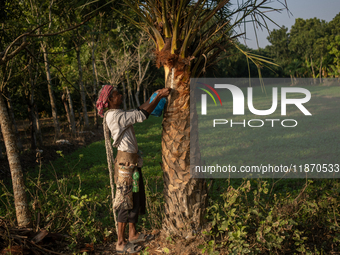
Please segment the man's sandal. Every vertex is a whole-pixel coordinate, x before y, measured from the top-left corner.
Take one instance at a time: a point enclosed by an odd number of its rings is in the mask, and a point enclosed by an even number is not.
[[[153,240],[155,236],[153,235],[146,235],[142,233],[140,233],[137,239],[131,240],[129,240],[129,242],[134,244],[135,243],[144,242]]]
[[[137,253],[141,251],[142,250],[142,246],[135,244],[134,244],[130,242],[126,242],[128,243],[124,246],[123,250],[119,251],[121,250],[117,250],[115,251],[119,254],[128,254]],[[139,249],[136,247],[140,247]]]

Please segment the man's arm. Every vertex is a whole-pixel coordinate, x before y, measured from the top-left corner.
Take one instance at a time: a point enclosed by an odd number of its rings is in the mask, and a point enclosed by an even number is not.
[[[144,103],[139,107],[139,109],[147,111],[150,115],[151,114],[153,110],[154,110],[161,99],[168,96],[170,94],[171,88],[162,88],[164,89],[157,90],[158,93],[151,103],[150,102],[150,98]]]

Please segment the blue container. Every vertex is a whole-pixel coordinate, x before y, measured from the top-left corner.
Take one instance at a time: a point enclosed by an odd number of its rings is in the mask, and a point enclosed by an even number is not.
[[[166,98],[162,98],[159,102],[158,104],[151,114],[152,115],[158,117],[160,117],[162,114],[162,112],[166,103]],[[150,99],[150,103],[151,103],[158,93],[159,92],[155,92],[151,97]]]

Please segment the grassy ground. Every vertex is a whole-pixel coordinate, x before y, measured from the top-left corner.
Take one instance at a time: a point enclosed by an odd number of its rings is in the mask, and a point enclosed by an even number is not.
[[[82,184],[82,192],[85,194],[96,194],[103,198],[110,194],[108,172],[104,140],[90,144],[89,146],[79,149],[72,154],[61,157],[50,165],[44,165],[41,172],[45,177],[52,178],[54,175],[54,170],[55,168],[58,176],[64,176],[71,179],[74,178],[78,183],[78,174],[81,178]],[[139,149],[143,151],[144,157],[144,163],[143,172],[148,177],[162,176],[162,172],[160,167],[161,157],[161,118],[157,118],[152,116],[148,120],[143,123],[138,123],[134,125],[136,136],[138,141]],[[38,169],[36,169],[34,175],[38,174]],[[116,148],[114,148],[114,155],[116,155]]]

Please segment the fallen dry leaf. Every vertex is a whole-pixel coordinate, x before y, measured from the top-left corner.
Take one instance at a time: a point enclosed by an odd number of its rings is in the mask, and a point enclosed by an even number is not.
[[[43,229],[41,229],[37,235],[36,234],[32,240],[32,242],[37,243],[38,243],[44,239],[49,233],[47,230]]]
[[[23,254],[23,250],[21,246],[17,245],[15,246],[11,246],[13,247],[6,248],[1,251],[1,254],[9,254],[16,255]]]

